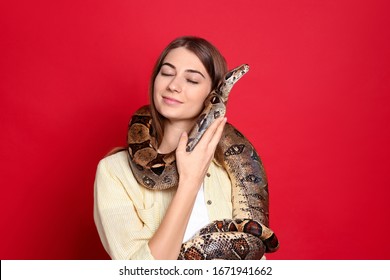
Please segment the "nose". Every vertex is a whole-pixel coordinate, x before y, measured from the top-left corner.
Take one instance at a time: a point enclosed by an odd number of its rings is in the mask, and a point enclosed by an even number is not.
[[[173,78],[168,85],[168,89],[173,92],[178,92],[179,94],[182,90],[182,87],[179,77],[177,77],[177,76]]]

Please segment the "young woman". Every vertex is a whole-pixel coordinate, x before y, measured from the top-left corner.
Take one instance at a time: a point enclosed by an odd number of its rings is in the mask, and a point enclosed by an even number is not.
[[[159,57],[152,74],[150,86],[150,109],[153,131],[157,144],[158,153],[165,154],[175,151],[179,181],[177,187],[165,190],[151,190],[139,185],[133,174],[129,164],[127,151],[120,151],[102,159],[98,165],[95,183],[95,195],[94,218],[102,243],[112,259],[177,259],[183,242],[190,238],[195,232],[211,221],[232,218],[231,183],[225,170],[213,161],[214,153],[223,131],[227,118],[218,118],[208,129],[192,152],[185,152],[188,135],[204,106],[204,101],[211,91],[217,87],[227,70],[225,59],[214,46],[204,39],[193,37],[180,37],[169,44]]]

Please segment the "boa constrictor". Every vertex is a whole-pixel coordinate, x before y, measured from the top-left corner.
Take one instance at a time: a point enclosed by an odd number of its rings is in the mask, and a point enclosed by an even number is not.
[[[226,169],[232,184],[232,191],[233,219],[227,219],[213,222],[203,228],[190,240],[182,244],[178,259],[260,259],[265,252],[273,252],[278,249],[279,243],[274,233],[268,227],[269,222],[268,187],[266,175],[261,160],[251,143],[237,130],[231,124],[227,123],[215,153],[215,159]],[[152,122],[148,106],[144,106],[136,112],[129,123],[128,138],[128,150],[130,166],[138,182],[145,187],[154,190],[162,190],[177,186],[179,178],[176,168],[175,153],[161,154],[157,153],[156,141],[153,135]],[[225,115],[228,96],[233,86],[249,69],[248,65],[244,64],[228,72],[217,89],[211,92],[205,102],[205,107],[198,119],[195,126],[189,134],[189,138],[186,149],[191,152],[214,119]]]

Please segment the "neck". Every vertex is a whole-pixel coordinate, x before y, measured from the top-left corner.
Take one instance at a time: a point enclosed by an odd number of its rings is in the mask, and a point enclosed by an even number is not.
[[[166,119],[164,123],[164,136],[160,145],[158,149],[159,153],[165,154],[169,153],[173,151],[177,148],[179,141],[180,137],[185,130],[188,134],[190,132],[195,123],[195,119],[191,120],[172,121],[167,119]]]

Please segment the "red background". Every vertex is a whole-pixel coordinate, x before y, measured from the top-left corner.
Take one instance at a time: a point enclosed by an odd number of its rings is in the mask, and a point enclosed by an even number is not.
[[[1,138],[0,259],[106,259],[107,255],[102,247],[93,222],[93,183],[97,163],[112,147],[125,145],[128,119],[136,109],[147,102],[147,85],[153,63],[166,44],[177,36],[190,34],[204,37],[216,45],[226,57],[230,68],[242,63],[250,63],[251,71],[234,87],[228,108],[228,119],[252,141],[262,158],[269,178],[271,214],[271,225],[281,241],[280,251],[268,255],[268,259],[390,259],[389,187],[390,99],[390,26],[388,1],[309,0],[287,1],[220,1],[200,0],[191,2],[170,0],[150,4],[144,1],[40,1],[2,1],[0,5],[0,106]]]

